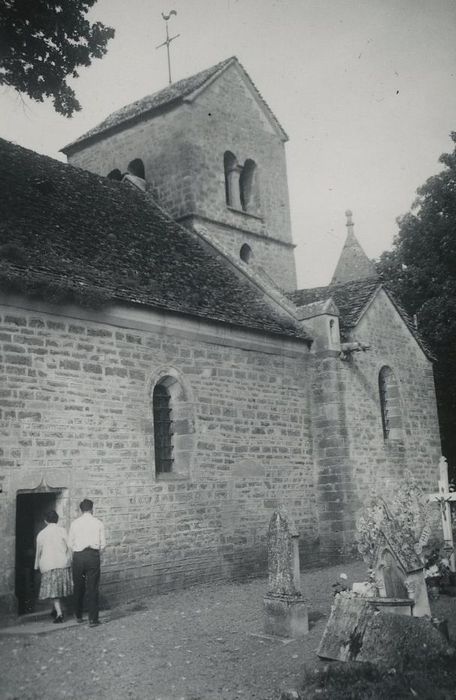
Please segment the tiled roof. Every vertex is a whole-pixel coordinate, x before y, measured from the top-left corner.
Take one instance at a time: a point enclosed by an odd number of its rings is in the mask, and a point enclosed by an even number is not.
[[[194,75],[176,82],[157,92],[142,98],[112,113],[102,122],[71,143],[60,150],[65,153],[69,153],[76,149],[84,143],[114,129],[119,128],[126,123],[130,123],[151,114],[157,110],[172,106],[178,103],[195,91],[203,87],[208,81],[233,63],[238,64],[243,72],[247,77],[272,120],[287,139],[286,134],[277,119],[236,57],[234,56]]]
[[[332,298],[340,312],[340,326],[343,331],[347,331],[351,328],[356,325],[364,308],[380,285],[379,279],[363,279],[350,282],[344,284],[298,290],[289,293],[288,295],[296,305],[301,306]]]
[[[0,285],[5,291],[18,290],[59,289],[83,298],[85,293],[94,292],[109,301],[121,300],[265,332],[311,340],[304,329],[285,312],[281,312],[266,300],[264,292],[204,243],[198,235],[179,226],[157,206],[150,195],[120,183],[59,162],[0,139]]]
[[[350,330],[356,326],[360,319],[363,312],[379,288],[383,288],[400,315],[427,356],[432,358],[432,354],[428,347],[416,328],[412,320],[396,300],[390,291],[379,279],[366,278],[339,284],[322,287],[297,290],[286,294],[297,306],[303,306],[332,298],[341,314],[339,320],[342,337],[346,339]]]

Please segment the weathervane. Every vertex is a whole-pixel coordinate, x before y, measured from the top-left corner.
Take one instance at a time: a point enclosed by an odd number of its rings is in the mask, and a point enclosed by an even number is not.
[[[172,41],[180,36],[180,33],[172,37],[169,37],[168,28],[168,21],[172,15],[177,15],[177,12],[175,10],[171,10],[166,16],[162,11],[162,16],[166,23],[166,39],[163,43],[156,47],[156,49],[166,46],[167,50],[168,66],[169,80],[169,84],[172,84],[171,72],[170,55],[170,51],[169,46]]]

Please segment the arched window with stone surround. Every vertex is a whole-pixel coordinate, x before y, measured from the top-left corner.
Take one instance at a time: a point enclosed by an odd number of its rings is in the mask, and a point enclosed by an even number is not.
[[[379,373],[379,389],[383,434],[385,440],[401,440],[403,436],[402,419],[398,384],[393,371],[389,366],[383,366]]]
[[[193,403],[187,383],[173,367],[160,372],[151,388],[151,398],[153,418],[153,428],[155,463],[155,478],[186,478],[190,474],[195,445],[195,422],[193,412]]]
[[[154,387],[153,394],[153,410],[154,432],[155,460],[155,470],[157,475],[172,472],[173,464],[174,460],[173,455],[173,426],[171,400],[171,396],[166,381],[161,381]]]
[[[238,204],[238,189],[239,185],[238,180],[239,177],[237,160],[235,155],[230,151],[226,151],[224,154],[224,165],[225,189],[226,205],[237,208]]]
[[[256,163],[251,159],[247,159],[243,165],[239,180],[240,198],[242,210],[248,212],[256,209],[257,202],[256,201],[256,189],[255,185],[256,175]]]

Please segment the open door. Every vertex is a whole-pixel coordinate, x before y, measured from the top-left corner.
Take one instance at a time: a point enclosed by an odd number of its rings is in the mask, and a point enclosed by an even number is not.
[[[56,490],[41,492],[37,491],[18,493],[16,500],[16,527],[15,578],[15,594],[17,598],[19,615],[36,611],[40,580],[39,573],[34,571],[36,544],[36,536],[45,527],[44,516],[50,510],[56,510],[61,516],[61,503],[63,495],[62,490]]]

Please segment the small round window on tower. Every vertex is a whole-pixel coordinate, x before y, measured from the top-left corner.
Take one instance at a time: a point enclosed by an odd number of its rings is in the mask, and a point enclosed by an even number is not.
[[[249,263],[253,257],[253,253],[251,247],[247,244],[245,244],[241,247],[240,252],[240,257],[245,263]]]

